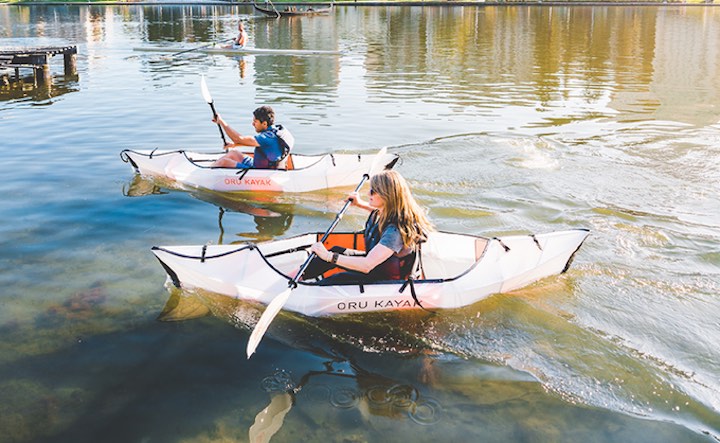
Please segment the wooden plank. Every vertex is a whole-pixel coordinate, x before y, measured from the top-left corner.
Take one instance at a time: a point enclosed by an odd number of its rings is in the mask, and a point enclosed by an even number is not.
[[[77,46],[65,46],[63,47],[50,47],[28,48],[29,47],[5,49],[0,50],[0,55],[17,55],[21,56],[25,55],[29,56],[42,54],[47,55],[72,54],[77,54]]]
[[[7,68],[21,68],[36,69],[40,66],[32,64],[19,64],[12,63],[8,64],[2,65],[2,67]]]

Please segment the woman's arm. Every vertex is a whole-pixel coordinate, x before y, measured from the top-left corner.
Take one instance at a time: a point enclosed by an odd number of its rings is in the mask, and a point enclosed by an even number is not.
[[[351,205],[354,206],[364,209],[370,212],[375,209],[366,202],[360,198],[358,193],[357,192],[353,192],[348,196],[348,200],[352,201],[351,202]]]
[[[370,250],[366,256],[349,256],[339,254],[335,264],[341,267],[365,273],[368,273],[393,255],[395,251],[383,245],[379,244]],[[311,246],[311,251],[315,253],[317,257],[327,262],[331,262],[334,254],[326,249],[322,242],[317,242]]]

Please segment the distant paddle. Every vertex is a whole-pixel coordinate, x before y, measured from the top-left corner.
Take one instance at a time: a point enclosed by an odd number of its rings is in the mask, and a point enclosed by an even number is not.
[[[209,105],[213,114],[213,118],[215,119],[217,118],[217,114],[214,106],[214,102],[212,96],[211,96],[205,81],[204,75],[201,75],[201,91],[204,99]],[[227,142],[223,131],[221,126],[219,122],[217,124],[223,143],[223,147],[227,146]]]
[[[311,261],[316,255],[312,252],[299,269],[297,274],[288,284],[288,288],[274,298],[268,305],[266,309],[261,316],[250,336],[247,346],[247,358],[249,359],[256,349],[262,339],[270,324],[288,300],[293,290],[297,287],[297,283],[304,273]],[[364,183],[369,179],[371,174],[377,169],[379,160],[385,155],[387,148],[382,148],[375,157],[368,173],[364,174],[360,182],[355,189],[357,193]],[[342,208],[335,218],[333,222],[323,236],[320,242],[324,242],[337,225],[352,202],[348,199]]]
[[[231,39],[227,39],[214,42],[196,47],[194,48],[188,49],[171,54],[161,57],[164,58],[170,58],[179,55],[199,50],[215,46],[221,43],[224,43],[233,40],[232,37]]]

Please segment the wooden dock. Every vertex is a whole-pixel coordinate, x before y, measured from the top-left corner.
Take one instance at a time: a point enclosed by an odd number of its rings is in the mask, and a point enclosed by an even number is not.
[[[31,69],[33,73],[33,80],[35,84],[51,84],[52,78],[49,63],[51,58],[58,55],[63,55],[64,59],[64,71],[65,75],[76,75],[76,68],[77,46],[61,46],[63,47],[12,48],[0,49],[0,83],[8,85],[10,78],[9,72],[14,70],[16,82],[20,80],[20,69]]]

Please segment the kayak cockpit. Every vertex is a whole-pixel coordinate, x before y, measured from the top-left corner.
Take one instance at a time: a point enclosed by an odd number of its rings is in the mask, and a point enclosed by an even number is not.
[[[441,281],[454,279],[468,272],[482,257],[490,240],[487,238],[468,235],[434,232],[429,235],[428,241],[421,245],[416,262],[414,279],[419,281],[428,280]],[[290,239],[270,242],[266,245],[261,244],[257,245],[265,261],[278,272],[286,276],[298,268],[307,258],[309,254],[309,247],[322,238],[323,233],[304,235]],[[327,249],[338,246],[350,249],[365,250],[363,232],[337,232],[330,234],[324,243]],[[293,240],[283,251],[276,248],[269,249],[270,245],[277,246],[278,242],[283,242]],[[325,278],[342,270],[335,268],[323,274],[321,278]],[[311,285],[315,282],[304,282]]]

